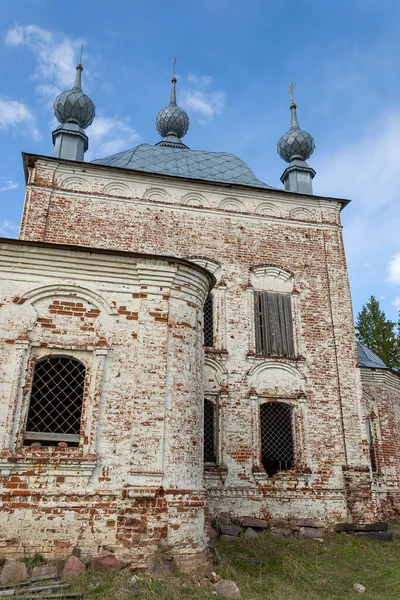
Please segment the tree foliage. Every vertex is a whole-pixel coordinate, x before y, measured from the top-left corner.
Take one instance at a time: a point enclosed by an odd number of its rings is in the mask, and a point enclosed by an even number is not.
[[[369,300],[362,308],[357,317],[356,326],[356,335],[359,341],[364,344],[378,356],[389,367],[393,369],[400,370],[400,315],[397,323],[386,318],[384,311],[380,307],[379,301],[372,295]]]

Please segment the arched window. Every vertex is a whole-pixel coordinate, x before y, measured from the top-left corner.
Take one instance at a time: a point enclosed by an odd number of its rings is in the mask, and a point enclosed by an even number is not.
[[[29,407],[23,443],[28,444],[39,441],[44,445],[57,445],[61,440],[75,446],[79,443],[80,426],[86,369],[83,363],[73,357],[57,355],[52,355],[37,359],[34,368]]]
[[[207,347],[214,347],[214,315],[213,296],[210,292],[206,299],[204,306],[204,345]]]
[[[217,463],[217,434],[218,430],[217,421],[217,403],[209,399],[204,399],[204,463],[215,464]]]
[[[273,476],[279,471],[284,471],[292,469],[294,461],[293,426],[292,409],[290,405],[278,402],[266,402],[260,406],[261,452],[262,465],[269,476]]]

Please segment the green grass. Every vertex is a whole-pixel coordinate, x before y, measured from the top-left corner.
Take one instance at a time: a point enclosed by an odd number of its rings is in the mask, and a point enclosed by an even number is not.
[[[400,600],[400,537],[389,543],[374,542],[343,535],[326,536],[324,543],[303,539],[282,540],[272,537],[268,532],[255,539],[240,538],[235,544],[218,543],[217,552],[221,563],[214,568],[224,578],[233,579],[241,589],[241,600],[342,600],[360,598],[364,600]],[[182,575],[161,581],[145,576],[140,577],[141,593],[134,597],[140,600],[174,600],[195,599],[202,600],[214,598],[211,585],[204,581],[194,582]],[[84,599],[113,600],[126,600],[130,598],[129,583],[132,576],[128,571],[115,574],[100,575],[89,571],[73,585],[76,591],[84,591]],[[367,592],[361,595],[353,591],[353,583],[360,583],[367,587]]]

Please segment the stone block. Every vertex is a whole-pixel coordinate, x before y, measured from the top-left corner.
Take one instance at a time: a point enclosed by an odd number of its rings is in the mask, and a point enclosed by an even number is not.
[[[220,597],[230,599],[240,598],[240,591],[236,583],[231,580],[226,580],[222,579],[213,585],[213,588],[219,598]]]
[[[323,538],[324,536],[323,532],[319,529],[310,527],[304,527],[300,528],[300,536],[312,539]]]
[[[57,574],[57,569],[55,566],[47,565],[41,565],[43,566],[38,566],[34,567],[31,574],[32,578],[35,578],[52,576],[56,577],[58,573]]]
[[[249,527],[245,530],[244,537],[249,538],[259,537],[256,531],[253,528]]]
[[[269,522],[261,519],[250,517],[246,517],[241,520],[241,523],[242,527],[250,527],[256,529],[264,529],[269,528]]]
[[[28,579],[28,573],[27,568],[24,563],[20,562],[8,562],[4,567],[1,573],[0,578],[0,583],[3,585],[10,583],[15,583],[24,581]]]
[[[233,525],[221,525],[219,529],[220,529],[221,536],[222,535],[235,536],[235,537],[239,536],[241,532],[241,528],[237,526]]]
[[[287,527],[283,527],[279,528],[275,528],[271,529],[271,534],[276,537],[284,538],[293,537],[293,533],[291,529]]]
[[[113,571],[119,571],[123,569],[126,565],[125,561],[120,560],[113,554],[106,555],[95,557],[90,561],[90,566],[96,570],[108,572]]]
[[[385,541],[385,542],[394,540],[393,539],[393,534],[387,531],[368,531],[366,532],[357,532],[353,535],[358,538],[362,538],[371,540],[376,541]]]
[[[159,577],[172,576],[175,571],[175,561],[173,556],[168,554],[154,554],[149,556],[146,560],[146,564],[148,569],[148,572],[154,576]]]
[[[324,523],[318,520],[314,519],[297,519],[295,524],[300,527],[317,528],[324,528]]]
[[[81,575],[85,572],[86,568],[85,564],[76,556],[72,555],[67,560],[62,571],[61,575],[62,579],[67,578],[75,577]]]

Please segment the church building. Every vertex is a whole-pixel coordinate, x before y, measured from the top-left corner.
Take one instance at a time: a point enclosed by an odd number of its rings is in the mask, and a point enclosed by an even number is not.
[[[161,138],[157,145],[144,144],[88,163],[83,159],[89,143],[85,130],[95,118],[95,105],[82,90],[80,64],[73,87],[56,98],[53,111],[60,124],[53,133],[54,157],[23,153],[26,190],[19,240],[0,239],[0,409],[1,555],[17,556],[39,552],[48,557],[66,557],[75,546],[88,555],[111,551],[141,567],[160,544],[167,544],[181,570],[190,571],[207,561],[207,521],[212,518],[317,519],[329,527],[341,522],[368,523],[392,517],[400,511],[400,374],[391,371],[363,345],[357,348],[340,216],[349,200],[313,195],[314,171],[306,162],[314,151],[314,139],[299,126],[294,99],[290,107],[291,126],[278,142],[278,153],[287,164],[278,190],[259,180],[241,159],[229,153],[191,149],[182,141],[189,128],[189,117],[176,101],[176,80],[173,76],[170,103],[157,114],[156,126]]]

